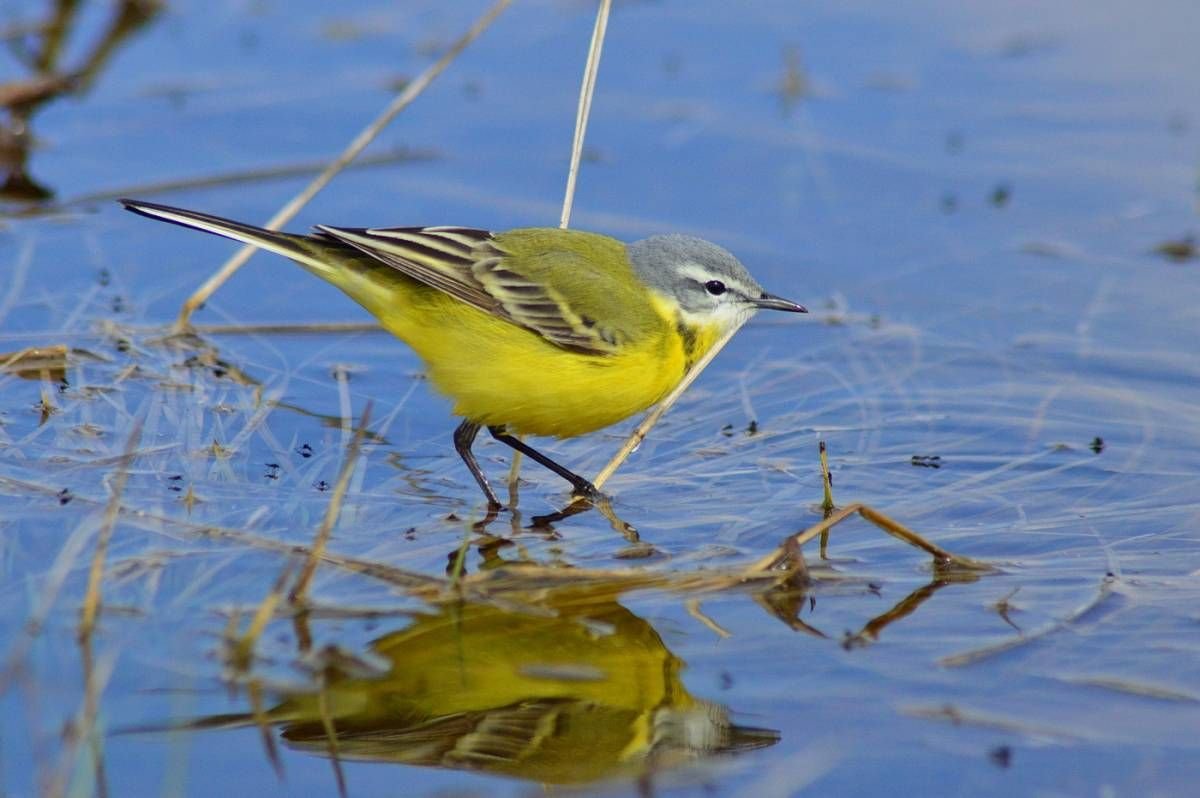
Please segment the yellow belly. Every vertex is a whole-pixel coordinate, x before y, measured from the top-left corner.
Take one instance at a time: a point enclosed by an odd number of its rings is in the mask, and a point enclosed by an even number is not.
[[[383,326],[413,348],[425,363],[430,380],[438,390],[453,400],[455,414],[483,425],[505,425],[514,433],[565,438],[580,435],[614,424],[656,403],[680,381],[690,359],[709,347],[716,336],[709,331],[696,331],[690,353],[665,308],[659,308],[662,323],[657,334],[630,344],[614,355],[585,355],[558,347],[532,332],[467,305],[439,291],[405,281],[388,281],[388,285],[377,284],[369,291],[340,286],[381,320]]]

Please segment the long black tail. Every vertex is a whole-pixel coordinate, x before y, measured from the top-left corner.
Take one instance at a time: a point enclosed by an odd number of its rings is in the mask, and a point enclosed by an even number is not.
[[[352,248],[329,240],[272,231],[259,227],[191,210],[130,199],[119,199],[125,208],[137,214],[214,234],[258,247],[284,256],[296,261],[318,275],[330,279],[332,256],[350,254]]]

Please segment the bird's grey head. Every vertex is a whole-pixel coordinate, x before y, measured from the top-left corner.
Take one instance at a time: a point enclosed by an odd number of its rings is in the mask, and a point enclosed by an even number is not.
[[[628,245],[629,258],[639,278],[658,293],[675,300],[684,313],[706,323],[717,323],[725,327],[740,324],[760,308],[806,312],[802,306],[767,293],[731,253],[719,246],[699,238],[675,234],[650,237]]]

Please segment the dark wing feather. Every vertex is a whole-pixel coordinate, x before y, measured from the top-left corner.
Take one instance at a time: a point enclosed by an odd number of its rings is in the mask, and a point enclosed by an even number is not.
[[[567,300],[552,287],[519,273],[509,255],[487,231],[456,227],[394,228],[342,228],[318,226],[320,234],[349,245],[415,279],[483,311],[532,331],[560,347],[588,354],[609,354],[616,350],[617,340],[596,325],[595,321],[574,311]],[[579,256],[565,251],[561,256],[563,268],[575,266]]]
[[[461,228],[394,228],[386,229],[338,228],[321,225],[316,228],[324,235],[349,245],[415,279],[486,312],[495,313],[501,307],[472,276],[471,269],[474,259],[471,254],[474,248],[491,240],[491,235],[486,231]],[[464,241],[474,241],[474,246],[465,245]]]

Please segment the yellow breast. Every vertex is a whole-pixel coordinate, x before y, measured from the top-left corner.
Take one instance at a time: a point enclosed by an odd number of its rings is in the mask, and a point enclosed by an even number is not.
[[[505,425],[514,433],[565,438],[580,435],[614,424],[656,403],[681,380],[687,368],[716,341],[718,330],[684,323],[670,302],[657,297],[653,303],[659,319],[654,332],[610,355],[581,354],[555,345],[536,334],[476,309],[437,291],[407,282],[388,286],[378,302],[362,302],[391,332],[410,345],[425,362],[431,383],[454,402],[454,413],[483,425]]]

